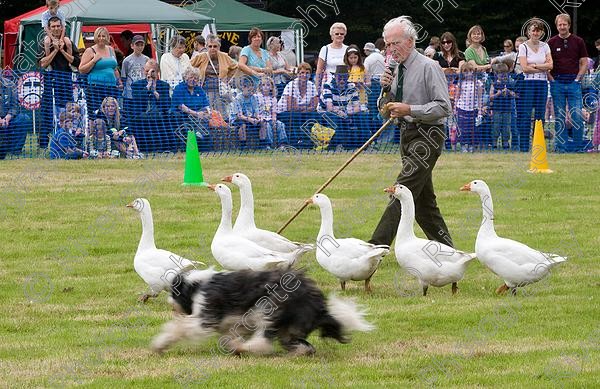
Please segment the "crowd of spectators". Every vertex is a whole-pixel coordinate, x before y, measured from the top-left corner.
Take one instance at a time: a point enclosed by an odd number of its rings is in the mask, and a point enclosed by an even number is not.
[[[44,93],[42,97],[42,124],[38,138],[39,148],[49,149],[51,158],[143,158],[145,153],[184,150],[188,130],[195,131],[200,150],[271,149],[280,147],[315,148],[319,137],[319,149],[352,149],[360,146],[383,124],[375,105],[380,92],[379,77],[388,67],[383,39],[366,43],[361,50],[357,44],[344,44],[347,28],[343,23],[334,23],[330,29],[331,42],[321,48],[314,71],[309,63],[291,64],[282,53],[282,40],[275,35],[267,39],[259,28],[251,28],[246,47],[231,46],[229,53],[222,52],[220,39],[214,35],[195,37],[191,59],[185,51],[185,38],[174,36],[159,62],[145,55],[146,39],[139,35],[128,37],[129,53],[119,66],[107,29],[101,26],[94,32],[94,44],[80,56],[74,44],[64,36],[64,21],[55,15],[48,18],[46,36],[40,43],[38,61],[44,72]],[[526,29],[527,36],[504,40],[501,55],[490,57],[486,46],[484,29],[477,24],[468,30],[466,50],[461,52],[454,34],[447,32],[432,38],[429,45],[422,53],[438,63],[446,74],[454,112],[446,123],[446,148],[466,152],[498,148],[524,152],[530,150],[534,120],[554,120],[554,131],[546,131],[546,137],[553,138],[556,151],[597,151],[599,146],[597,105],[584,100],[584,93],[593,93],[594,89],[581,85],[589,69],[594,70],[582,39],[569,32],[571,18],[562,13],[555,18],[559,34],[545,42],[540,39],[547,33],[541,20],[533,19]],[[6,103],[0,109],[0,127],[11,129],[0,132],[0,160],[7,154],[19,154],[28,132],[15,128],[29,125],[26,115],[18,115],[18,106],[9,80],[2,78],[2,89]],[[381,135],[379,143],[398,142],[397,129]],[[586,134],[586,124],[595,122],[596,131]],[[588,87],[596,79],[588,74]]]

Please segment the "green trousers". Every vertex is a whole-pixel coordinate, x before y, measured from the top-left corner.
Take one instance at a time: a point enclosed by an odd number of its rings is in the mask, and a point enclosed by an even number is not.
[[[441,153],[445,139],[443,125],[437,126],[420,125],[416,126],[409,124],[408,129],[405,124],[401,131],[401,143],[402,169],[396,181],[411,190],[415,203],[415,219],[426,235],[428,239],[440,242],[453,247],[453,243],[444,220],[437,205],[432,178],[432,171]],[[401,206],[399,200],[393,198],[386,208],[371,238],[370,243],[391,245],[396,235],[401,216]]]

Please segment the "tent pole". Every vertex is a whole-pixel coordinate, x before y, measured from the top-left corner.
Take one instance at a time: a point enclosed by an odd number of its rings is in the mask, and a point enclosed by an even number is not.
[[[299,28],[301,29],[295,30],[296,40],[296,45],[297,51],[296,49],[297,63],[299,64],[304,61],[304,55],[303,28]]]

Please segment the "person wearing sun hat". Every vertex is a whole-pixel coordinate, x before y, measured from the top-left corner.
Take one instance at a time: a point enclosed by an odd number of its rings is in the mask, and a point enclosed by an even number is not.
[[[376,78],[378,79],[385,70],[385,60],[384,56],[383,56],[372,42],[368,42],[364,45],[363,50],[366,56],[364,63],[366,75],[372,78]]]
[[[342,145],[346,147],[354,148],[359,146],[367,140],[368,132],[368,127],[364,125],[366,119],[365,114],[362,113],[359,98],[359,92],[354,83],[348,81],[349,73],[348,65],[337,65],[334,72],[332,73],[331,81],[325,83],[321,91],[317,111],[322,113],[326,116],[328,120],[336,124],[336,134],[332,140],[330,146],[335,146]]]

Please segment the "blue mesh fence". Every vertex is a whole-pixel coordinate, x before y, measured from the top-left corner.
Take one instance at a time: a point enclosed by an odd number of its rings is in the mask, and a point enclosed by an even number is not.
[[[159,153],[185,151],[188,130],[196,133],[200,151],[206,153],[256,153],[281,148],[293,148],[300,151],[333,152],[353,150],[363,145],[384,123],[376,110],[380,87],[378,82],[338,85],[333,82],[323,87],[319,97],[314,98],[315,85],[301,86],[298,79],[276,85],[269,79],[236,78],[225,82],[212,78],[193,89],[184,82],[173,89],[164,81],[148,82],[145,78],[125,83],[125,91],[114,87],[88,85],[84,74],[49,71],[16,73],[6,70],[2,76],[0,118],[10,114],[11,120],[0,122],[0,158],[38,157],[51,158],[132,158],[151,157]],[[591,147],[594,127],[598,128],[598,94],[600,79],[589,74],[581,84],[580,106],[569,107],[562,101],[554,102],[550,96],[564,96],[574,92],[563,85],[522,79],[512,74],[477,74],[447,76],[453,112],[444,125],[447,150],[464,152],[485,151],[530,151],[534,119],[543,120],[549,151],[576,152]],[[399,148],[399,128],[391,125],[370,148],[370,152],[397,152]]]

